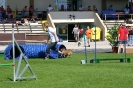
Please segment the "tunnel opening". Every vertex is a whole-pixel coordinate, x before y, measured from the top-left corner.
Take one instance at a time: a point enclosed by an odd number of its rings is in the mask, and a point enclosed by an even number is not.
[[[67,48],[63,45],[60,45],[59,50],[62,50],[60,49],[65,48],[65,49]]]
[[[20,52],[17,46],[14,47],[15,53],[15,58],[19,57],[21,53]],[[13,57],[13,46],[10,51],[10,55],[12,59]],[[23,47],[19,46],[22,52],[24,53],[24,51]]]

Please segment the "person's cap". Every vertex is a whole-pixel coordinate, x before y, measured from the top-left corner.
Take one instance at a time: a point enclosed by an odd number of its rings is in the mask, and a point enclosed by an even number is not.
[[[125,26],[125,24],[123,23],[120,25]]]

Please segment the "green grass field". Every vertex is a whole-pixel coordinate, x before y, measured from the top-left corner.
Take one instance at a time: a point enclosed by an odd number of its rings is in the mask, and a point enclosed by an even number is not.
[[[102,61],[99,63],[89,63],[89,60],[93,58],[94,58],[94,54],[88,54],[88,63],[86,64],[81,64],[80,62],[81,60],[85,60],[85,55],[83,54],[73,54],[72,56],[66,59],[54,59],[44,60],[41,58],[34,58],[28,59],[29,62],[38,79],[39,80],[32,79],[28,79],[20,81],[14,82],[10,80],[13,79],[13,67],[11,66],[0,66],[0,88],[133,88],[133,62],[132,60],[133,55],[131,54],[127,54],[126,56],[130,58],[131,58],[131,62],[129,63],[121,63],[118,61]],[[101,53],[99,54],[97,54],[97,58],[117,58],[124,57],[124,54],[123,54]],[[0,55],[0,63],[12,63],[12,60],[4,60],[4,55]],[[31,75],[28,69],[25,73],[25,75]],[[23,63],[22,61],[22,68],[25,64],[24,61]]]

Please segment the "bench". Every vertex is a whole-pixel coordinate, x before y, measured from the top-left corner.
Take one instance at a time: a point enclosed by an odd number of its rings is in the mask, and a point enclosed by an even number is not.
[[[126,62],[130,63],[130,58],[102,58],[100,59],[96,59],[96,63],[100,63],[100,61],[104,61],[113,60],[119,60],[121,62]],[[94,63],[95,59],[91,59],[90,62],[90,63]]]
[[[106,19],[108,19],[109,18],[110,19],[114,19],[118,17],[114,14],[116,14],[116,11],[110,11],[106,10],[108,11],[104,10],[106,11],[102,11],[102,19],[105,19],[105,15],[106,15]]]

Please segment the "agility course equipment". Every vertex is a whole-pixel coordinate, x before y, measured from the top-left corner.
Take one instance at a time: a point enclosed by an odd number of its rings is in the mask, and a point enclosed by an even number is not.
[[[100,61],[105,61],[109,60],[107,61],[112,60],[119,60],[121,62],[126,62],[130,63],[130,58],[97,58],[96,61],[94,59],[92,59],[91,58],[90,63],[93,63],[95,61],[96,63],[100,63]]]
[[[47,55],[45,55],[46,49],[48,45],[49,44],[19,44],[19,46],[27,59],[30,58],[43,58]],[[13,58],[12,54],[13,52],[12,51],[13,47],[12,44],[10,45],[8,45],[5,50],[5,52],[4,50],[5,55],[4,59],[7,60],[12,59]],[[59,53],[53,50],[50,50],[50,58],[57,59],[55,58],[60,58],[61,56]],[[18,59],[19,59],[20,55],[21,54],[17,51],[19,51],[16,45],[15,48],[15,52],[16,50],[15,54],[15,58]],[[61,44],[57,44],[56,47],[57,49],[66,48],[65,46]]]
[[[125,49],[124,56],[123,58],[97,58],[96,54],[97,55],[97,52],[96,52],[96,26],[95,26],[95,29],[94,32],[95,32],[95,50],[94,50],[94,55],[95,56],[94,59],[92,59],[90,60],[90,63],[94,63],[95,62],[95,63],[100,63],[100,61],[107,61],[108,60],[108,61],[111,61],[111,60],[120,60],[120,62],[127,62],[130,63],[131,60],[130,60],[131,59],[126,57],[126,43],[124,43],[124,49]],[[124,37],[126,37],[126,34],[124,34]],[[126,32],[123,32],[126,33]],[[124,31],[125,31],[125,30]],[[126,38],[125,39],[126,39]]]
[[[13,66],[13,80],[14,82],[18,80],[27,79],[31,78],[36,79],[37,79],[37,78],[29,63],[21,49],[18,44],[14,37],[14,24],[12,24],[12,55],[13,63],[9,64],[1,64],[1,66]],[[15,52],[15,47],[19,50],[17,52],[21,53],[20,54],[19,60],[17,65],[16,67],[15,54],[16,50]],[[22,77],[25,72],[29,67],[29,71],[31,72],[32,76]],[[20,70],[22,59],[24,60],[26,65],[25,66],[21,72]]]
[[[16,65],[12,63],[7,63],[9,64],[0,64],[0,66],[16,66]]]

